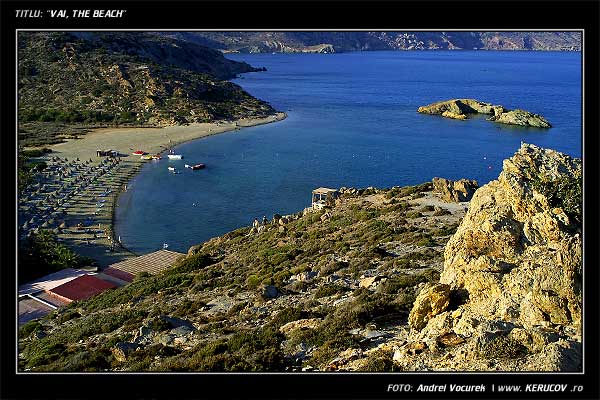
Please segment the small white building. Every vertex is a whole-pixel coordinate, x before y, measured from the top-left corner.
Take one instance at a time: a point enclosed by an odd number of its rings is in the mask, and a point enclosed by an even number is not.
[[[313,209],[321,209],[334,200],[338,197],[339,193],[336,189],[321,187],[312,191],[312,200],[311,205]]]

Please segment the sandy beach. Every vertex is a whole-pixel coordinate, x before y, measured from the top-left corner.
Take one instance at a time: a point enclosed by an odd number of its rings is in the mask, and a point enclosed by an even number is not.
[[[53,158],[58,157],[62,160],[66,158],[69,162],[84,163],[89,174],[95,168],[105,168],[108,164],[107,157],[97,157],[97,150],[117,150],[122,156],[119,162],[112,165],[109,170],[81,189],[75,195],[65,199],[63,220],[67,223],[69,229],[62,229],[57,235],[59,240],[75,250],[79,254],[93,258],[102,267],[137,255],[118,245],[118,236],[113,235],[114,210],[119,194],[126,189],[127,183],[147,161],[131,154],[138,149],[150,154],[162,153],[171,147],[184,142],[232,130],[280,121],[286,118],[286,113],[278,113],[269,117],[258,119],[242,119],[237,121],[195,124],[157,128],[104,128],[95,130],[78,139],[49,146],[53,151],[44,157],[50,162]],[[49,174],[44,178],[50,186],[60,184],[59,180]],[[117,243],[111,252],[111,238]]]

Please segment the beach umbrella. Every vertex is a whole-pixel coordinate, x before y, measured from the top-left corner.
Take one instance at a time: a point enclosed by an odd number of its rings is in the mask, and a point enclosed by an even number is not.
[[[60,233],[60,232],[59,228],[54,228],[52,231],[56,234]]]
[[[46,228],[50,226],[49,225],[47,221],[45,221],[41,226],[42,228]]]
[[[22,225],[22,229],[25,230],[29,229],[29,223],[27,221]]]
[[[34,224],[36,223],[36,219],[37,218],[33,217],[29,220],[29,224]]]
[[[63,221],[59,226],[59,228],[64,229],[68,228],[68,223],[67,225],[66,221]]]

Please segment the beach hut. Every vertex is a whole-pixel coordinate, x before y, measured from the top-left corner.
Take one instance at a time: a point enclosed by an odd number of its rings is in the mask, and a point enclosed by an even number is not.
[[[338,197],[338,191],[335,189],[321,187],[312,191],[312,208],[321,209],[336,198]]]

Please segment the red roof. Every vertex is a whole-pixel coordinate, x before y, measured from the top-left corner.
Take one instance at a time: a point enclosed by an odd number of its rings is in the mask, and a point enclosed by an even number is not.
[[[103,273],[128,282],[132,282],[135,276],[130,273],[112,267],[108,267],[102,271]]]
[[[49,291],[50,293],[71,301],[78,300],[83,300],[100,293],[108,289],[116,288],[117,285],[94,277],[89,275],[83,275],[62,285],[54,288]]]

